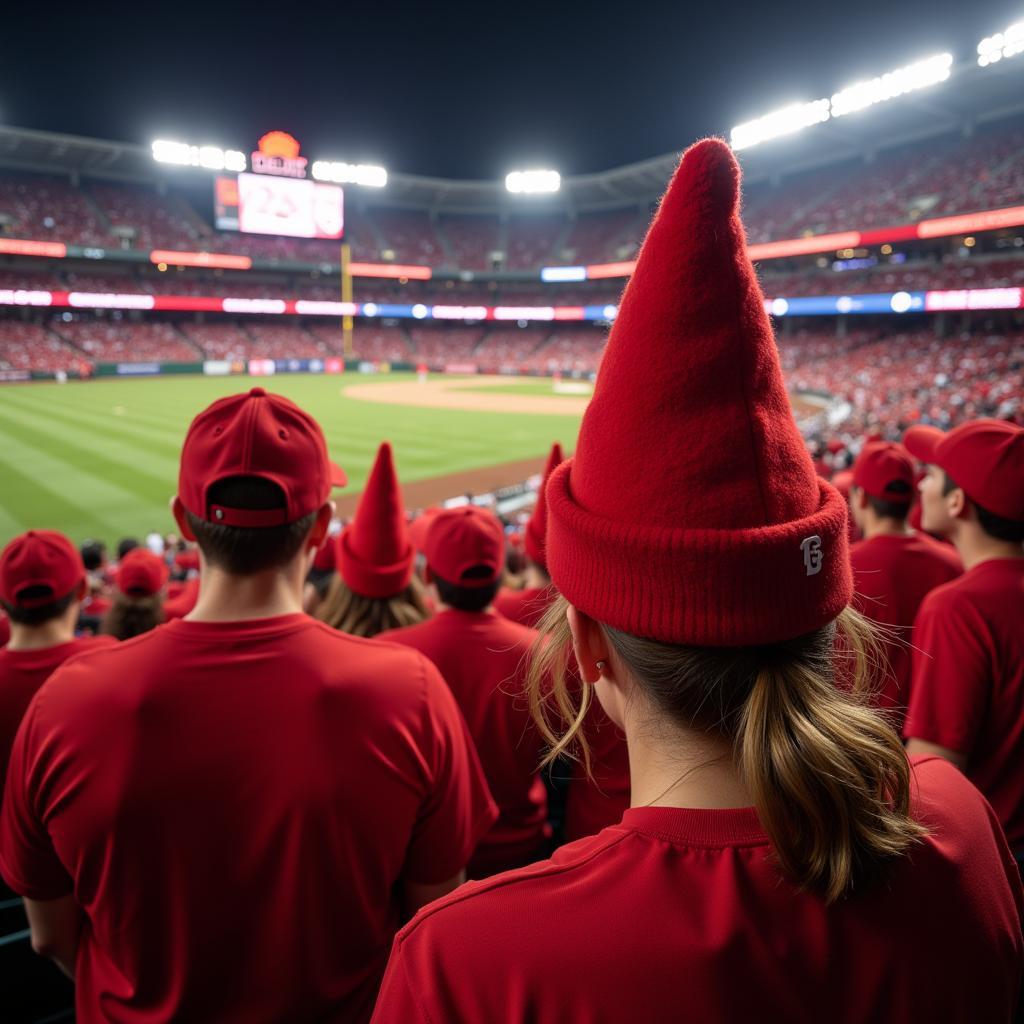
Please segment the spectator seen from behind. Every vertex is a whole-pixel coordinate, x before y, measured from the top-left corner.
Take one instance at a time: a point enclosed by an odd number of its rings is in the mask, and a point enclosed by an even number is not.
[[[393,934],[419,907],[456,887],[473,850],[497,816],[455,700],[434,667],[415,651],[344,636],[301,612],[303,582],[332,518],[331,485],[344,483],[315,420],[287,399],[255,389],[216,402],[194,419],[184,443],[174,515],[181,531],[200,548],[202,589],[193,613],[126,643],[80,656],[57,672],[28,711],[15,742],[0,828],[0,873],[26,903],[34,946],[75,974],[77,1017],[82,1021],[363,1021],[369,1017]]]

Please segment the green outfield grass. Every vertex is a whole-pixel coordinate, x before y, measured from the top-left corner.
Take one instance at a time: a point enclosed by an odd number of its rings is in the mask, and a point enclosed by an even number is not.
[[[0,545],[29,527],[61,529],[77,542],[89,536],[113,543],[122,536],[173,529],[167,503],[175,491],[180,445],[191,418],[214,399],[260,383],[288,396],[315,415],[324,428],[331,454],[349,473],[349,493],[361,490],[379,442],[385,438],[394,444],[399,478],[410,481],[532,456],[543,457],[553,439],[573,448],[579,420],[563,415],[546,416],[425,409],[373,403],[344,397],[344,388],[369,378],[289,375],[272,379],[171,377],[4,386],[0,392]],[[393,374],[395,380],[414,378],[413,374]]]

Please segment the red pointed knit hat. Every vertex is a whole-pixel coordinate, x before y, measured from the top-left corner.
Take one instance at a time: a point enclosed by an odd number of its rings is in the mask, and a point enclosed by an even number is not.
[[[352,521],[338,537],[336,567],[351,590],[366,597],[387,598],[397,595],[409,584],[413,571],[415,552],[410,537],[390,443],[382,442]]]
[[[546,486],[553,472],[564,460],[560,444],[556,441],[552,446],[545,467],[541,484],[533,512],[528,522],[525,534],[525,547],[528,557],[536,564],[545,569],[547,565],[546,548],[547,513]]]
[[[686,645],[739,646],[777,642],[810,632],[832,621],[852,598],[845,502],[833,486],[818,478],[791,411],[774,340],[746,245],[739,213],[740,170],[727,144],[709,138],[694,145],[684,155],[645,240],[609,338],[573,458],[556,469],[548,485],[547,565],[556,588],[575,606],[598,621],[637,636]]]

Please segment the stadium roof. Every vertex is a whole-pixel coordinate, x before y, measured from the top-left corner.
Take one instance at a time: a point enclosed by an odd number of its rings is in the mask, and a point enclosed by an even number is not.
[[[955,66],[951,82],[883,104],[743,151],[742,157],[747,185],[854,159],[869,159],[880,151],[911,142],[957,132],[969,132],[986,123],[1024,113],[1024,60],[1009,60],[983,69],[972,62]],[[548,196],[511,196],[500,181],[442,179],[390,171],[387,187],[379,191],[348,187],[348,197],[354,204],[410,208],[439,213],[491,214],[500,213],[584,212],[646,205],[659,198],[679,156],[668,154],[599,173],[563,177],[561,192]],[[175,168],[154,163],[149,146],[0,126],[0,167],[143,182],[196,180],[196,175],[211,175],[209,171]]]

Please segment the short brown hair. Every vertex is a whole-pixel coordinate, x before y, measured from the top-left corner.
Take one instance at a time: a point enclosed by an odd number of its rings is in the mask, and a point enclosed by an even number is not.
[[[245,576],[287,565],[301,549],[316,519],[315,512],[291,523],[268,527],[233,527],[209,522],[186,510],[187,519],[206,561],[232,575]],[[217,482],[209,488],[208,503],[233,508],[252,510],[267,510],[285,507],[285,497],[280,487],[260,477],[232,477]]]

